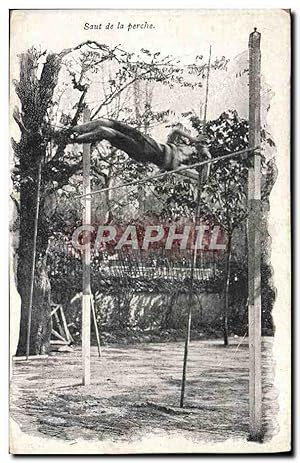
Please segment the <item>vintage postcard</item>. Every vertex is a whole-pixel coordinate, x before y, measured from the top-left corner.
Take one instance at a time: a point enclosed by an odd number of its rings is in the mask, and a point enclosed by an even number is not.
[[[10,452],[14,454],[89,454],[274,453],[291,451],[291,288],[290,213],[290,10],[72,10],[11,10],[10,15],[10,168]]]

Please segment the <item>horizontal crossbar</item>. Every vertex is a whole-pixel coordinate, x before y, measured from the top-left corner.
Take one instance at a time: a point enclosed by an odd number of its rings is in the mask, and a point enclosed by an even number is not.
[[[250,148],[238,151],[214,158],[196,163],[188,166],[182,166],[176,169],[164,172],[145,178],[141,180],[133,181],[116,186],[110,187],[105,188],[93,191],[87,194],[75,196],[76,200],[78,198],[90,197],[94,195],[103,193],[108,191],[115,190],[126,187],[133,186],[146,183],[155,180],[160,179],[166,176],[174,173],[184,175],[184,171],[186,171],[192,168],[200,167],[204,165],[211,164],[223,160],[227,159],[250,152],[253,152],[259,148],[254,146],[254,148]],[[196,175],[195,178],[196,181]]]

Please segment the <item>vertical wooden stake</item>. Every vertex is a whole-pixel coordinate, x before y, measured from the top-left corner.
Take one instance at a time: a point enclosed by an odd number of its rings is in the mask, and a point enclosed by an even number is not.
[[[95,309],[93,294],[91,294],[91,306],[93,321],[94,326],[95,330],[96,338],[97,342],[98,354],[100,358],[101,356],[101,347],[99,331],[97,321]]]
[[[186,337],[185,344],[184,352],[183,367],[181,387],[180,407],[183,408],[184,404],[185,391],[186,379],[187,363],[188,359],[188,352],[190,340],[191,325],[192,317],[193,290],[194,274],[197,261],[197,235],[195,232],[195,240],[193,256],[191,264],[190,284],[189,293],[189,297],[188,301],[189,305],[188,317]],[[201,188],[201,172],[199,172],[199,176],[196,207],[195,216],[195,231],[199,218],[200,223],[200,210]]]
[[[91,296],[90,273],[90,262],[91,258],[90,241],[90,236],[88,233],[86,237],[88,241],[88,245],[83,251],[82,257],[83,271],[83,286],[82,309],[82,357],[83,377],[82,379],[83,385],[90,385],[90,343],[91,321]],[[90,183],[90,144],[83,144],[83,195],[87,195],[91,192]],[[91,221],[91,196],[84,196],[83,201],[83,212],[82,221],[84,225],[90,225]],[[83,114],[83,123],[90,121],[90,112],[87,108]]]
[[[195,246],[191,266],[190,284],[189,297],[189,306],[187,328],[184,353],[183,367],[181,387],[180,407],[183,408],[184,404],[186,377],[187,366],[191,327],[192,315],[193,289],[194,275],[195,270],[197,261],[197,237],[196,235]],[[205,101],[204,112],[203,129],[203,133],[206,134],[207,111],[208,103],[209,82],[211,63],[211,56],[212,48],[210,44],[209,50],[208,71],[207,70],[206,88]],[[199,174],[197,194],[197,200],[195,214],[195,228],[199,221],[200,225],[200,214],[201,192],[201,178],[201,170],[199,170]]]
[[[260,154],[256,151],[253,157],[253,161],[248,173],[248,205],[249,209],[248,222],[248,317],[249,355],[249,440],[260,441],[262,438],[262,396],[261,373],[261,238],[260,233],[261,211],[261,163]],[[261,139],[260,134],[261,127],[260,118],[260,77],[261,69],[260,34],[255,28],[249,38],[249,148],[260,146]]]
[[[185,344],[184,352],[183,367],[182,377],[181,388],[180,407],[183,408],[184,404],[185,391],[186,379],[187,364],[188,356],[188,352],[190,340],[191,323],[192,313],[192,303],[193,299],[192,292],[192,288],[189,293],[189,305],[188,320],[186,337]]]

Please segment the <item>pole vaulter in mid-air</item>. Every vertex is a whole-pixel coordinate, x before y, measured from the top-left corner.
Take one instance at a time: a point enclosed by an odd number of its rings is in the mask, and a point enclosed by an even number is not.
[[[106,140],[110,142],[112,146],[125,152],[131,158],[137,162],[144,163],[150,162],[165,170],[173,170],[182,165],[188,165],[193,155],[197,155],[199,161],[206,160],[211,158],[206,142],[205,137],[202,135],[196,138],[179,128],[175,128],[168,137],[166,145],[157,142],[151,137],[142,133],[136,129],[116,120],[104,119],[99,119],[69,128],[69,143],[94,143]],[[207,177],[209,168],[207,164],[202,174],[203,177]]]

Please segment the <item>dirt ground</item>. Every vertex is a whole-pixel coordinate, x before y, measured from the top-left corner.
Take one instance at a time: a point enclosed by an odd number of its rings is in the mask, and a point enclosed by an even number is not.
[[[183,342],[152,344],[143,344],[131,346],[105,346],[102,350],[102,357],[98,358],[97,347],[92,347],[91,386],[81,386],[81,353],[79,348],[70,353],[58,353],[48,358],[26,361],[14,361],[12,384],[11,415],[24,432],[41,437],[49,437],[73,441],[79,438],[100,440],[109,439],[115,441],[135,439],[148,432],[171,431],[180,431],[181,435],[197,440],[216,442],[232,438],[248,438],[248,352],[247,339],[230,339],[231,345],[227,348],[223,347],[221,341],[192,341],[190,345],[187,378],[185,407],[179,408],[183,352]],[[277,402],[273,382],[272,338],[263,338],[263,414],[265,441],[276,433],[276,420]]]

